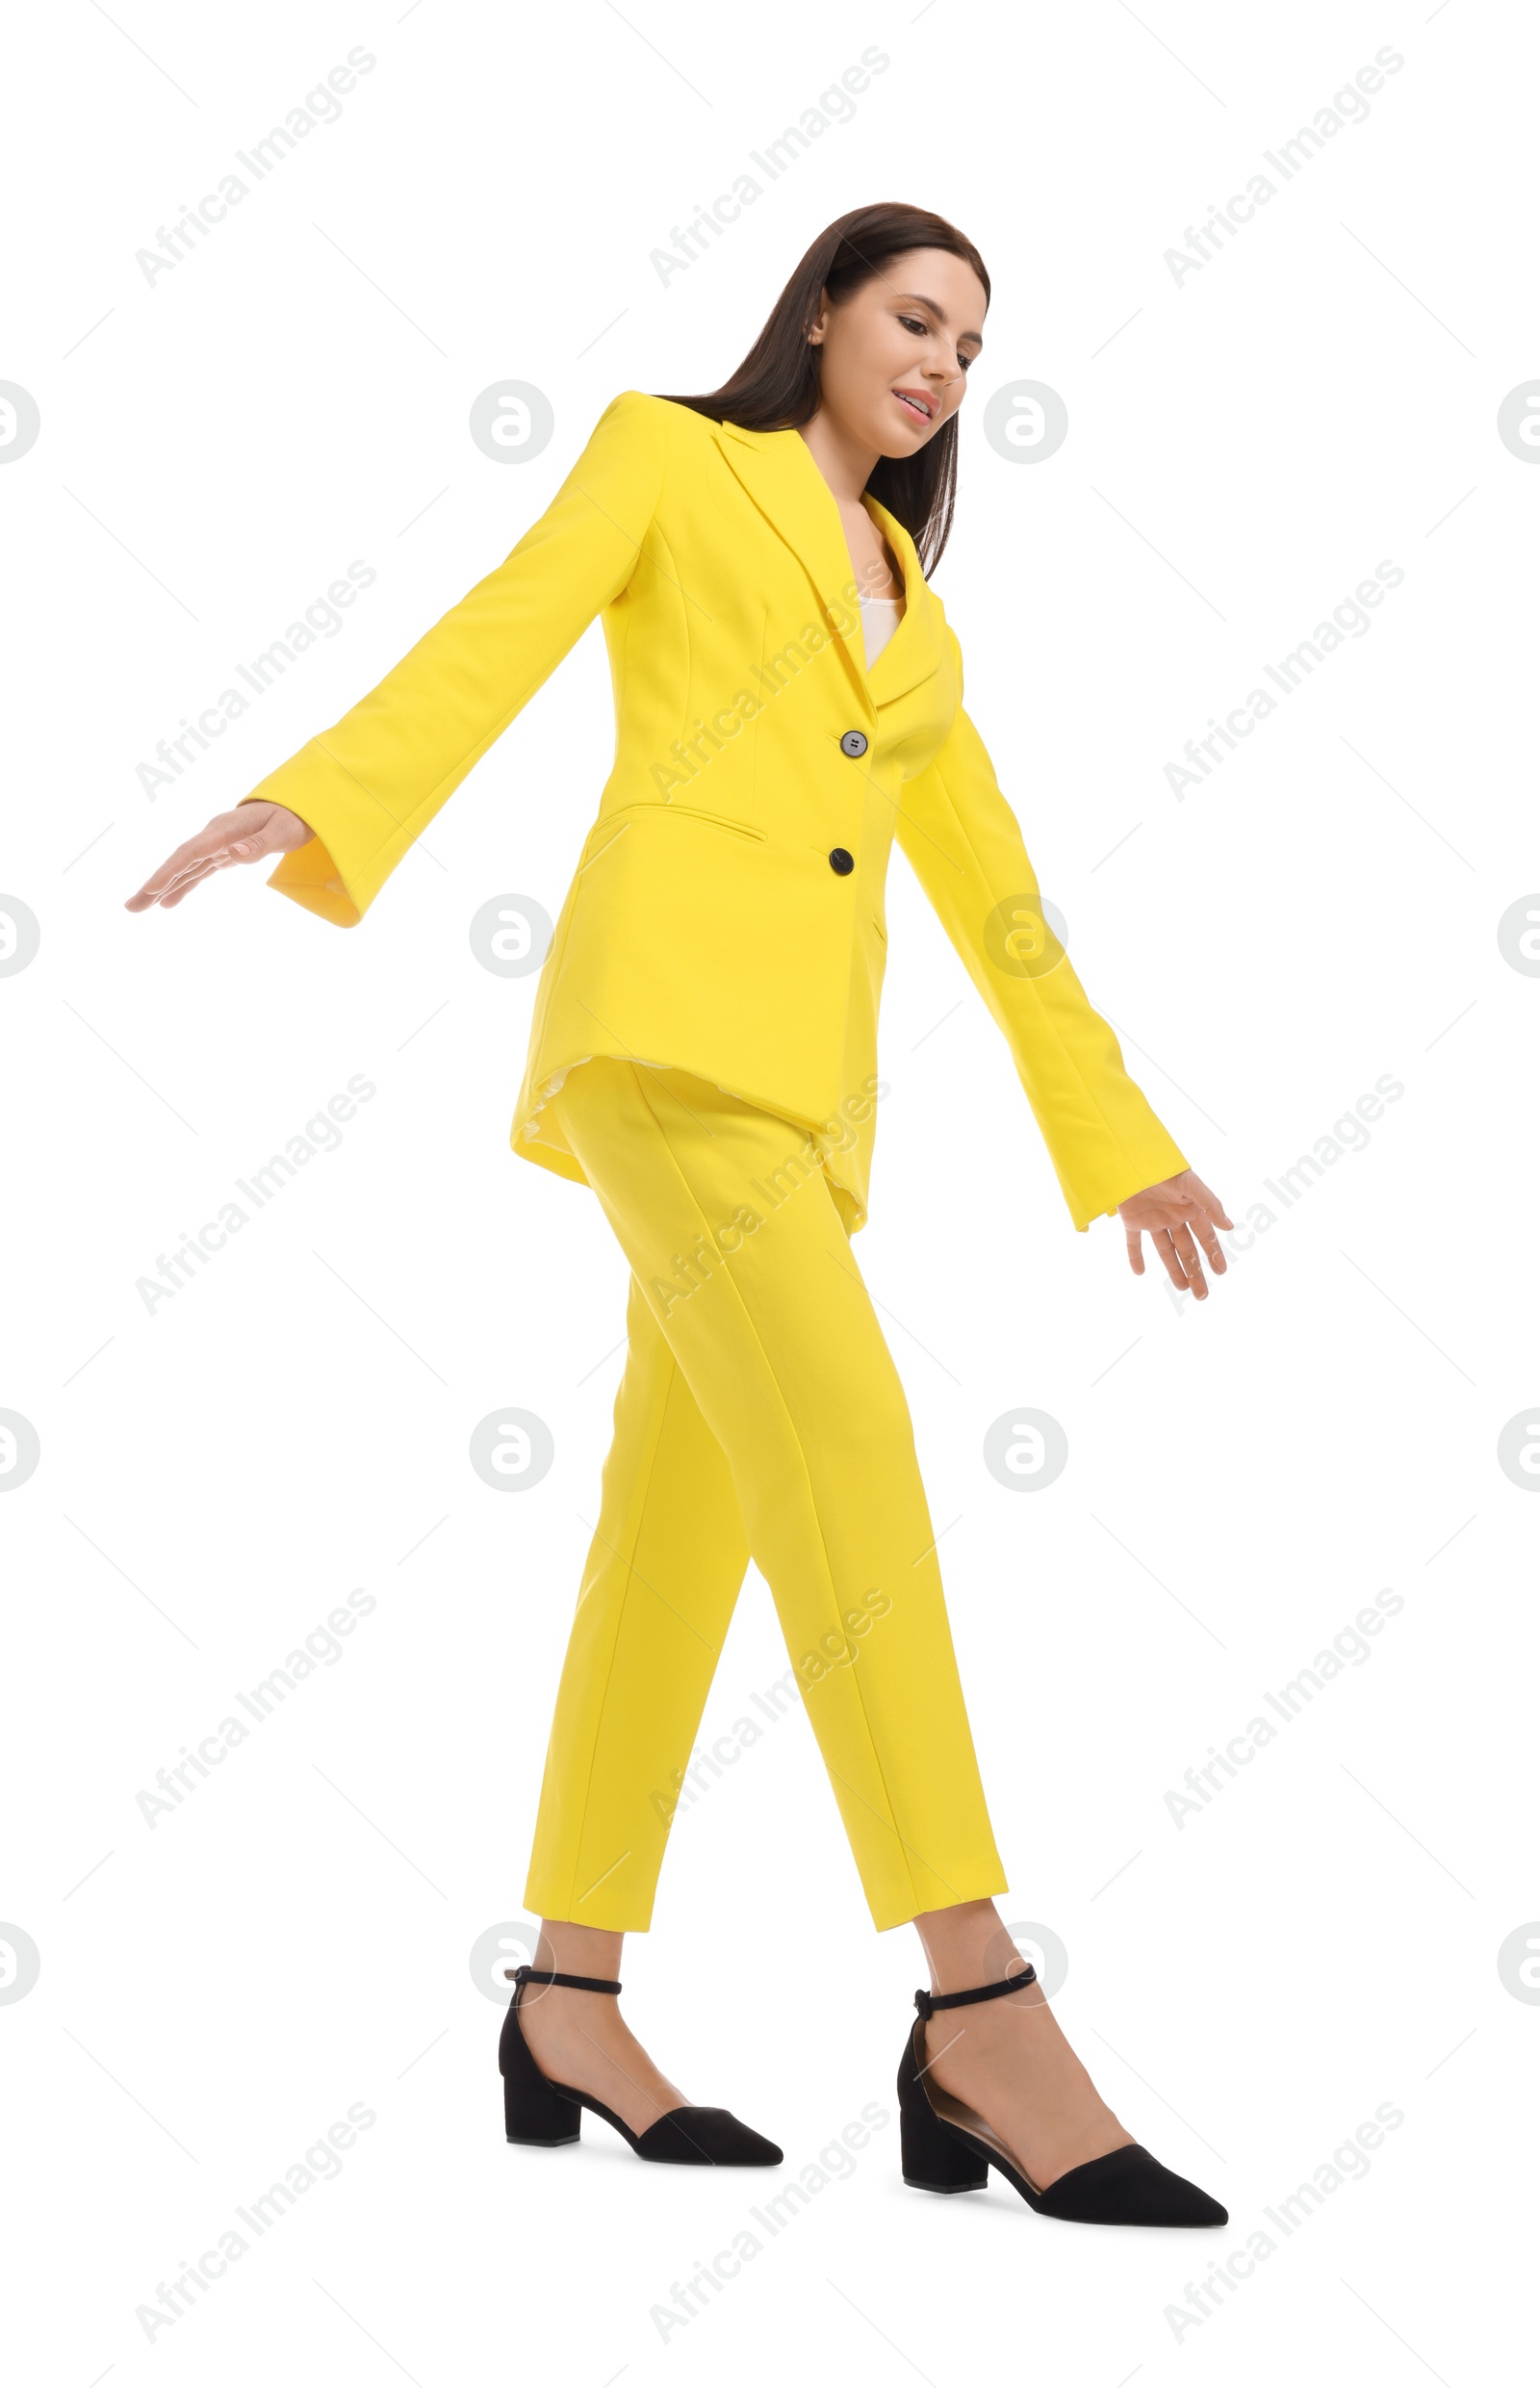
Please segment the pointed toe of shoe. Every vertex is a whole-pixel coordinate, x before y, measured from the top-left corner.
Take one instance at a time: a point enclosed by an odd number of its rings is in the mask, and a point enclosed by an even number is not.
[[[1227,2225],[1230,2219],[1226,2208],[1197,2185],[1157,2164],[1156,2170],[1160,2177],[1160,2196],[1162,2209],[1147,2219],[1175,2227],[1221,2227]]]
[[[1219,2227],[1227,2225],[1230,2219],[1227,2208],[1197,2186],[1173,2173],[1167,2173],[1166,2178],[1185,2196],[1191,2209],[1184,2219],[1193,2226]]]
[[[1168,2170],[1138,2144],[1126,2145],[1071,2170],[1042,2193],[1040,2211],[1055,2218],[1083,2222],[1154,2227],[1214,2227],[1228,2223],[1227,2210],[1194,2184]]]
[[[783,2162],[783,2150],[724,2109],[688,2106],[672,2110],[647,2130],[636,2143],[636,2152],[647,2161],[669,2164],[741,2167],[772,2167]]]

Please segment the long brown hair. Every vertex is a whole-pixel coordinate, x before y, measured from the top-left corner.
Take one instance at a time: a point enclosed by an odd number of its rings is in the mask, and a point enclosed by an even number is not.
[[[810,420],[819,406],[821,348],[808,342],[823,290],[836,305],[879,273],[892,257],[919,248],[940,249],[966,262],[989,297],[989,278],[979,252],[960,230],[936,214],[902,203],[878,203],[850,212],[828,226],[809,246],[783,289],[752,347],[725,383],[712,393],[685,396],[656,393],[717,421],[764,431],[797,427]],[[945,549],[955,503],[958,425],[955,415],[911,457],[880,457],[865,487],[910,532],[927,578]]]

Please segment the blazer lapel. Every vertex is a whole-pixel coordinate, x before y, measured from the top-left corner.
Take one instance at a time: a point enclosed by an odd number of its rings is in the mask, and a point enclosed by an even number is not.
[[[721,452],[770,526],[798,557],[814,584],[825,625],[834,635],[857,693],[873,706],[889,703],[935,671],[940,657],[940,639],[927,587],[911,536],[885,506],[868,498],[865,503],[881,523],[904,573],[907,603],[903,620],[868,675],[857,606],[844,594],[853,584],[852,559],[836,500],[797,429],[759,432],[726,423],[713,426]],[[838,617],[850,623],[846,632],[837,630]]]
[[[885,505],[868,495],[863,501],[880,522],[903,572],[906,596],[905,611],[893,634],[867,672],[871,693],[877,706],[890,703],[937,670],[943,649],[937,605],[925,579],[911,533]]]

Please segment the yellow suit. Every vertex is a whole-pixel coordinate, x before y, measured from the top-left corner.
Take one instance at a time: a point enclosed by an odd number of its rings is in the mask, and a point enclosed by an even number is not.
[[[1043,922],[1021,834],[961,701],[961,652],[902,526],[866,499],[905,574],[907,610],[868,675],[849,551],[834,498],[798,431],[748,432],[634,391],[614,399],[543,517],[357,706],[251,791],[293,809],[316,835],[280,863],[270,884],[336,924],[355,925],[404,851],[595,617],[603,614],[617,708],[616,758],[544,964],[512,1141],[523,1155],[593,1188],[631,1266],[628,1351],[601,1502],[553,1719],[526,1899],[532,1912],[610,1930],[646,1929],[675,1809],[744,1753],[754,1719],[693,1756],[704,1702],[750,1555],[768,1579],[804,1701],[878,1927],[1005,1888],[967,1724],[906,1399],[848,1241],[866,1217],[887,858],[896,835],[1010,1045],[1077,1226],[1185,1166]]]
[[[1188,1165],[1122,1065],[1118,1045],[1036,910],[1036,876],[981,739],[962,706],[962,653],[902,525],[872,498],[864,501],[904,569],[904,619],[867,676],[849,549],[833,494],[798,431],[750,432],[631,390],[613,399],[550,506],[500,565],[434,626],[367,697],[250,792],[295,810],[317,835],[280,862],[270,884],[339,925],[355,925],[407,848],[598,614],[603,616],[618,718],[615,759],[542,971],[512,1141],[523,1156],[582,1181],[548,1101],[569,1067],[597,1053],[680,1066],[815,1133],[846,1224],[865,1220],[872,1124],[850,1117],[875,1073],[887,859],[895,835],[1009,1044],[1076,1226]]]

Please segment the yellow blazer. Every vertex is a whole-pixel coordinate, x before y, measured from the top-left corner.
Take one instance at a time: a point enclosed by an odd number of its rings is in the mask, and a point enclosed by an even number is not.
[[[283,858],[269,884],[337,925],[355,926],[404,852],[595,618],[603,618],[618,718],[615,758],[542,970],[511,1141],[521,1155],[583,1183],[546,1100],[570,1068],[600,1053],[680,1066],[778,1114],[814,1137],[851,1231],[866,1220],[888,855],[895,835],[1008,1043],[1077,1228],[1188,1164],[1123,1066],[1118,1046],[1040,914],[1033,865],[978,733],[962,706],[962,652],[903,526],[870,496],[863,501],[902,566],[908,603],[899,627],[867,674],[852,560],[835,500],[799,431],[752,432],[634,390],[613,398],[550,505],[499,566],[446,613],[368,695],[242,800],[280,802],[313,828],[312,841]]]

